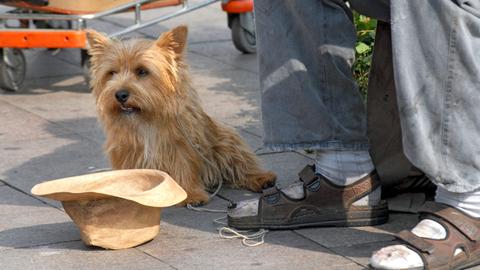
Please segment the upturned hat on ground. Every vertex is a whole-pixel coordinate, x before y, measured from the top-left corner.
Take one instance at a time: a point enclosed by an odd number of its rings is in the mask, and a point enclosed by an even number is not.
[[[31,189],[32,194],[56,200],[61,201],[65,210],[79,228],[82,240],[88,245],[98,246],[109,249],[119,249],[133,247],[153,239],[159,232],[161,208],[170,206],[180,203],[187,197],[186,193],[167,173],[156,170],[140,169],[133,170],[121,170],[104,172],[53,180],[36,185]]]

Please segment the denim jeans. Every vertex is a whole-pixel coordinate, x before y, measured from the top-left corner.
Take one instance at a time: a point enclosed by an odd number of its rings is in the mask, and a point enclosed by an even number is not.
[[[425,172],[437,184],[453,192],[465,192],[480,189],[480,72],[480,0],[395,0],[390,4],[388,0],[350,0],[350,6],[360,12],[391,23],[393,52],[392,57],[404,153],[413,165]],[[255,0],[255,7],[258,56],[265,146],[274,151],[305,149],[365,150],[369,148],[365,107],[353,78],[351,69],[354,58],[355,32],[350,9],[342,0]]]

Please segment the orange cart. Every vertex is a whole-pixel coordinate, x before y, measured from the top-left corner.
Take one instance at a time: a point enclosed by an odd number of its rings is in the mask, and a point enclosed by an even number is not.
[[[120,31],[111,33],[111,37],[121,36],[209,5],[220,0],[203,0],[190,4],[188,0],[138,0],[134,1],[122,0],[87,0],[77,1],[55,0],[0,0],[0,5],[9,6],[13,8],[0,14],[0,87],[7,90],[16,91],[20,89],[26,75],[26,62],[22,49],[33,48],[81,48],[81,64],[88,76],[89,57],[85,50],[86,44],[86,35],[83,29],[87,27],[87,22],[121,12],[132,11],[134,15],[133,23]],[[243,51],[241,45],[252,44],[251,39],[247,38],[253,28],[253,15],[249,15],[251,20],[249,25],[245,18],[241,19],[239,9],[228,9],[231,1],[222,1],[222,8],[229,13],[229,25],[232,30],[235,46],[244,52],[255,52],[251,48]],[[146,21],[142,20],[141,15],[144,10],[173,6],[180,7],[169,14],[160,16]],[[14,21],[18,25],[12,26],[8,23]],[[253,14],[251,9],[247,13]],[[244,24],[248,28],[241,28]]]
[[[253,0],[222,0],[222,9],[227,12],[228,16],[228,25],[231,29],[232,39],[234,44],[237,49],[245,53],[256,53],[256,43],[255,26],[253,8]]]

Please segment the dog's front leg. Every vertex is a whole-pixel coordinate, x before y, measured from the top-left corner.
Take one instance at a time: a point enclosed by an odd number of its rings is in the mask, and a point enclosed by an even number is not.
[[[198,186],[200,187],[190,188],[186,190],[187,194],[187,198],[182,204],[186,205],[189,204],[193,206],[197,206],[202,205],[208,202],[209,198],[209,194],[204,190],[203,185],[202,187]]]
[[[180,204],[184,205],[188,204],[195,205],[199,205],[207,203],[209,199],[209,194],[205,191],[205,187],[201,179],[201,175],[200,170],[198,165],[193,162],[189,161],[188,162],[183,159],[177,158],[177,166],[169,171],[170,174],[177,182],[187,193],[187,199]]]

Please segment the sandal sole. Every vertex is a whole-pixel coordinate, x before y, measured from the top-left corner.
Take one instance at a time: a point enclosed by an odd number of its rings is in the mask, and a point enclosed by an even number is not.
[[[312,221],[312,217],[308,217],[299,218],[293,223],[266,223],[258,222],[257,217],[232,218],[228,216],[228,225],[233,228],[246,230],[259,229],[261,228],[274,230],[289,229],[297,229],[311,227],[352,227],[371,226],[384,224],[389,220],[387,207],[383,208],[377,209],[373,211],[356,211],[348,212],[349,219],[342,218],[327,220],[326,221],[324,216],[321,221]],[[337,213],[338,217],[342,215]],[[343,216],[348,214],[346,212]]]

